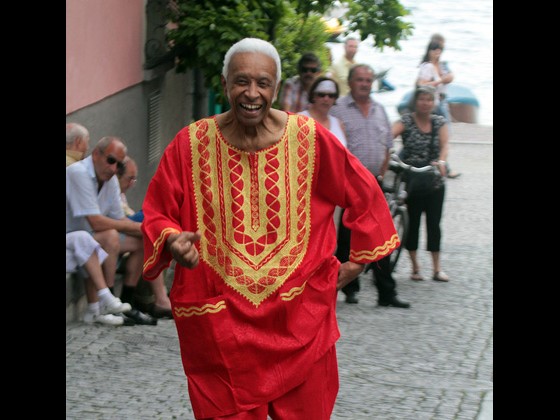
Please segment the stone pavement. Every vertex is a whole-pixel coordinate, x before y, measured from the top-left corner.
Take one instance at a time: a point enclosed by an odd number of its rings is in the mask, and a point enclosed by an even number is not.
[[[467,124],[453,124],[453,139],[450,149],[449,161],[453,169],[462,173],[458,179],[448,180],[443,219],[442,266],[452,280],[448,284],[430,281],[431,266],[429,253],[425,250],[425,232],[418,253],[426,280],[422,282],[409,281],[410,267],[407,254],[402,254],[395,275],[400,299],[411,302],[411,309],[376,307],[376,289],[371,283],[371,273],[362,276],[359,305],[347,305],[339,293],[337,312],[342,336],[337,344],[340,376],[340,388],[332,419],[372,420],[488,420],[493,418],[493,128]],[[107,327],[72,322],[66,324],[66,418],[79,420],[100,419],[170,419],[193,420],[173,320],[162,320],[157,326]]]

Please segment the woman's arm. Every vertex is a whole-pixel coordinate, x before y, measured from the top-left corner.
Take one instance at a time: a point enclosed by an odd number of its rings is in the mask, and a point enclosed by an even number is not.
[[[418,85],[426,85],[436,87],[442,83],[442,79],[439,75],[437,70],[433,64],[429,62],[424,62],[420,67],[418,77],[416,83]]]
[[[448,154],[448,140],[449,136],[448,123],[444,123],[438,130],[439,141],[439,145],[440,151],[438,159],[438,167],[443,177],[447,177],[447,171],[446,162]]]

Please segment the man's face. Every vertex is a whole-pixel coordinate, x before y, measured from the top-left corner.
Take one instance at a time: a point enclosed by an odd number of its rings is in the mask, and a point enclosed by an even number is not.
[[[299,75],[302,82],[304,86],[310,86],[314,80],[318,75],[320,71],[319,64],[313,61],[306,61],[308,62],[303,62],[301,67]]]
[[[241,125],[254,126],[262,122],[277,96],[279,87],[276,78],[276,63],[270,56],[261,53],[243,52],[234,55],[229,64],[228,78],[226,81],[222,76],[222,86],[231,106],[231,110],[236,119]]]
[[[130,159],[126,164],[124,173],[119,179],[119,181],[121,192],[125,193],[134,186],[137,180],[137,172],[138,174],[137,165]]]
[[[89,135],[82,137],[80,137],[77,144],[78,147],[78,151],[83,153],[83,155],[85,155],[88,149],[89,145]]]
[[[351,93],[354,99],[364,99],[370,96],[374,79],[374,73],[365,67],[359,67],[353,70],[352,78],[349,81],[349,85]]]
[[[95,149],[93,154],[94,166],[97,178],[103,182],[107,181],[117,173],[117,167],[123,164],[123,162],[126,156],[124,146],[121,142],[112,141],[103,153],[99,149]]]
[[[358,46],[359,44],[357,40],[349,40],[345,45],[345,56],[350,60],[352,60],[358,50]]]

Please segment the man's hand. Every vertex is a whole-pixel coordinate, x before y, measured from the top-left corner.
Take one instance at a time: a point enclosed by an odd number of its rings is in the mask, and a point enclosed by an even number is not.
[[[199,262],[199,252],[194,244],[199,241],[201,237],[201,231],[191,232],[184,231],[179,234],[173,234],[169,236],[166,243],[167,248],[174,258],[180,265],[191,269],[197,266]]]
[[[339,290],[348,284],[354,279],[363,271],[365,264],[360,264],[348,261],[341,264],[339,268],[338,278],[337,285],[337,290]]]

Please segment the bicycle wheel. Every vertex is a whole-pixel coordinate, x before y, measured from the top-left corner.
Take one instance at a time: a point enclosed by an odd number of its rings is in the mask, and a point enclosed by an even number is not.
[[[408,228],[408,215],[407,210],[401,207],[398,207],[393,215],[393,220],[395,227],[400,239],[401,243],[390,255],[390,269],[392,273],[396,266],[403,248],[403,244],[406,239]]]

